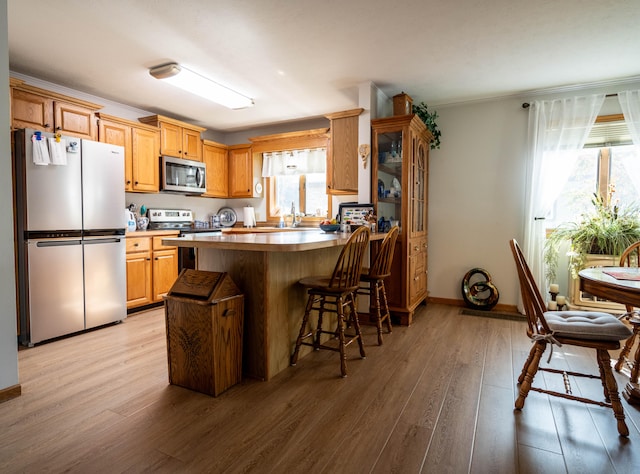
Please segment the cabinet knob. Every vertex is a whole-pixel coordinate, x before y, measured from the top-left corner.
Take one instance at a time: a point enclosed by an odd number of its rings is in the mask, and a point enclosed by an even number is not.
[[[150,261],[152,259],[150,258],[146,258],[146,261]]]
[[[415,251],[418,251],[419,250],[419,246],[416,245],[414,248]]]
[[[57,129],[55,130],[61,130],[63,129],[59,126],[55,128]]]
[[[137,185],[140,183],[137,181],[136,180],[134,184]]]
[[[126,183],[127,185],[131,184],[131,180],[127,180]]]
[[[50,126],[50,124],[49,123],[45,123],[44,126],[45,128],[49,128]]]
[[[138,247],[139,245],[139,243],[134,243],[134,247]]]

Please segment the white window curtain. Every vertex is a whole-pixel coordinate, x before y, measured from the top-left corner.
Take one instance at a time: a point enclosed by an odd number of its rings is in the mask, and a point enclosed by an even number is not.
[[[630,132],[634,145],[640,146],[640,90],[636,90],[632,91],[624,91],[618,93],[618,98],[623,114],[626,123]]]
[[[523,251],[537,284],[544,294],[546,286],[543,254],[546,228],[544,219],[548,214],[575,165],[578,154],[573,152],[582,149],[605,99],[605,94],[587,96],[534,102],[530,105],[529,118],[527,167],[527,186],[525,198],[525,222]]]
[[[263,160],[262,177],[268,177],[287,175],[299,175],[315,173],[325,173],[326,167],[326,149],[322,148],[316,149],[309,149],[273,152],[263,153]]]

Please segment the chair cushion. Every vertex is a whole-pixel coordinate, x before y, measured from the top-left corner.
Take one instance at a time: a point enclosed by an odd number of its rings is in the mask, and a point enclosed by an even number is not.
[[[608,313],[585,311],[550,311],[543,313],[549,327],[557,336],[577,339],[588,340],[617,341],[623,340],[631,336],[632,333],[629,328],[615,317]]]

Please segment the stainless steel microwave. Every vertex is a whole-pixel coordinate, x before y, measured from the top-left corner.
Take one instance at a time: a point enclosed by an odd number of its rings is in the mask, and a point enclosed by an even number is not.
[[[206,192],[206,168],[204,163],[195,161],[172,157],[167,156],[163,156],[161,166],[161,190],[167,192],[175,192],[193,194],[200,194]]]

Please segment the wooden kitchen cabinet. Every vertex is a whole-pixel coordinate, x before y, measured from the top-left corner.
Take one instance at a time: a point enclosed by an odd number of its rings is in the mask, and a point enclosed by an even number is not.
[[[428,244],[427,220],[428,204],[428,172],[429,146],[432,136],[423,123],[416,115],[410,114],[372,120],[372,198],[378,218],[399,220],[401,231],[396,244],[391,275],[385,282],[389,304],[392,314],[400,319],[401,324],[407,325],[411,324],[416,307],[426,299],[428,292],[427,282]]]
[[[127,237],[126,242],[126,247],[127,309],[152,303],[152,274],[151,253],[152,239],[149,237]]]
[[[162,238],[178,235],[174,232],[146,237],[128,236],[126,240],[127,295],[127,309],[160,302],[172,286],[178,275],[178,251],[176,246],[162,246]]]
[[[153,281],[152,288],[152,297],[154,302],[161,301],[168,292],[178,276],[178,250],[176,246],[165,246],[161,243],[164,236],[154,236],[153,240],[152,267],[153,265],[152,276]]]
[[[228,146],[208,140],[203,140],[203,161],[206,167],[206,191],[203,195],[207,197],[227,198],[229,194]]]
[[[11,96],[11,115],[12,129],[27,128],[53,133],[58,132],[65,135],[94,140],[97,138],[97,130],[95,118],[95,113],[103,106],[42,89],[26,84],[21,80],[14,78],[10,78]]]
[[[160,154],[162,155],[182,158],[197,161],[202,161],[202,145],[201,132],[205,131],[205,128],[200,127],[167,117],[158,115],[139,118],[140,122],[160,128]]]
[[[98,135],[99,141],[125,147],[125,191],[132,192],[159,192],[159,131],[154,127],[97,112],[98,122]]]
[[[239,145],[233,145],[228,147],[228,162],[229,184],[229,191],[228,195],[230,198],[249,197],[253,197],[253,158],[251,145],[243,144]]]
[[[359,159],[358,146],[358,117],[364,109],[359,108],[346,111],[333,113],[325,116],[330,120],[330,136],[327,154],[327,194],[358,194],[358,165]]]

